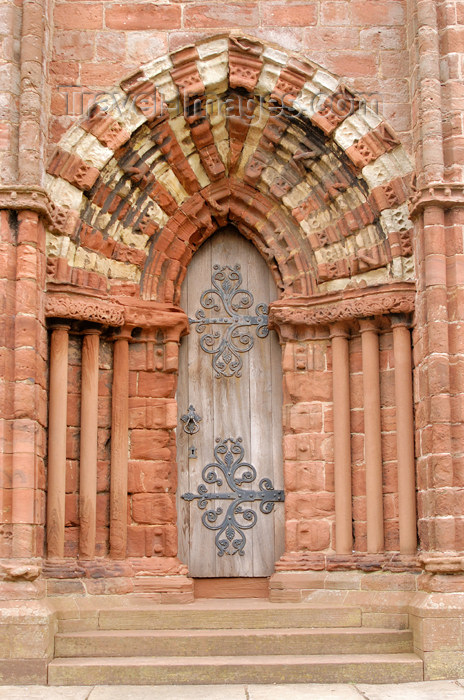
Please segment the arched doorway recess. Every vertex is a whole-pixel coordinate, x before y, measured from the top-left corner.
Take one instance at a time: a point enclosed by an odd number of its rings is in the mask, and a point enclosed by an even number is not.
[[[272,274],[280,297],[270,305],[270,324],[278,330],[283,347],[284,403],[283,425],[286,502],[285,551],[278,568],[321,568],[331,559],[346,567],[346,557],[384,556],[385,551],[408,554],[415,549],[414,460],[412,453],[409,318],[414,306],[412,227],[408,214],[411,165],[391,126],[334,76],[308,60],[250,38],[231,34],[202,41],[149,64],[122,82],[118,88],[65,135],[49,162],[47,187],[54,206],[47,236],[48,272],[47,315],[55,321],[51,342],[51,375],[59,378],[70,333],[88,335],[88,321],[105,330],[99,340],[85,341],[94,350],[78,356],[96,366],[99,349],[108,359],[107,393],[113,395],[105,425],[107,442],[75,418],[81,444],[94,444],[81,471],[80,516],[72,534],[65,524],[65,485],[61,476],[66,470],[65,424],[56,413],[57,401],[65,402],[69,387],[61,382],[51,393],[50,453],[48,507],[49,557],[80,557],[83,563],[101,555],[110,569],[116,559],[127,559],[124,576],[143,586],[136,573],[176,574],[178,583],[187,570],[177,559],[175,429],[178,423],[175,401],[179,338],[187,331],[187,316],[179,305],[182,283],[193,254],[220,227],[231,224],[256,246]],[[387,429],[379,392],[392,383],[405,418],[399,430]],[[359,494],[352,479],[350,414],[355,418],[368,407],[365,424],[354,431],[363,437],[356,464],[363,484]],[[350,382],[358,356],[362,358],[363,373],[372,383],[356,389],[358,404],[350,403]],[[382,471],[387,442],[394,475],[389,493],[382,492]],[[385,374],[381,354],[404,359],[401,377]],[[96,488],[109,502],[109,516],[96,525]],[[98,470],[105,468],[109,476],[97,486]],[[328,469],[320,482],[321,465]],[[75,392],[88,392],[83,383]]]
[[[197,577],[264,577],[273,574],[275,562],[284,552],[284,534],[282,442],[282,379],[280,346],[275,332],[268,330],[268,306],[277,297],[277,290],[265,262],[254,247],[232,227],[226,227],[206,241],[193,258],[183,285],[181,304],[189,316],[191,333],[182,339],[179,358],[177,456],[179,468],[178,508],[179,556],[188,566],[190,574]]]

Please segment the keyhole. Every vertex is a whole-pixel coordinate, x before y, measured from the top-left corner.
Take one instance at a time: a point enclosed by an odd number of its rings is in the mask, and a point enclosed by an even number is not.
[[[189,459],[197,459],[197,451],[196,447],[192,446],[189,449],[189,451],[188,455]]]

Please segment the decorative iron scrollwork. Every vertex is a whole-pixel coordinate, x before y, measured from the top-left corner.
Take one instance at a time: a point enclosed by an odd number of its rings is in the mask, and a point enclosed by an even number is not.
[[[184,424],[184,431],[189,434],[192,435],[198,432],[200,428],[199,423],[202,419],[195,411],[195,407],[191,404],[188,409],[188,413],[181,416],[181,419]]]
[[[213,268],[212,280],[212,288],[205,290],[200,297],[201,309],[196,312],[196,319],[189,319],[190,324],[197,324],[196,331],[201,334],[210,326],[227,326],[223,334],[218,330],[212,329],[201,337],[200,346],[206,352],[213,355],[212,362],[217,377],[240,377],[243,364],[240,354],[250,351],[254,344],[254,339],[247,330],[252,326],[257,326],[256,335],[262,339],[269,334],[268,324],[268,308],[266,304],[260,302],[255,308],[255,315],[239,314],[240,310],[250,309],[254,303],[254,298],[251,292],[242,288],[242,276],[240,272],[240,265],[236,264],[233,268],[215,264]],[[221,302],[227,316],[222,317],[216,316],[207,318],[203,309],[210,309],[216,312],[221,312],[221,305],[217,302]]]
[[[250,490],[242,488],[242,484],[250,484],[257,478],[257,472],[253,465],[244,461],[244,450],[241,436],[236,439],[230,437],[225,439],[217,438],[214,453],[216,462],[207,464],[202,471],[202,478],[205,483],[198,486],[198,495],[190,492],[182,494],[182,498],[187,501],[197,500],[199,509],[206,509],[209,501],[220,500],[232,500],[221,523],[216,524],[219,517],[223,512],[222,507],[210,508],[203,514],[201,519],[204,526],[210,530],[217,531],[215,541],[219,556],[238,554],[242,557],[245,553],[246,536],[244,531],[253,528],[257,521],[257,513],[250,508],[243,507],[245,503],[259,502],[259,510],[264,514],[271,513],[276,502],[284,502],[284,491],[274,489],[270,478],[262,478],[259,483],[259,490]],[[223,485],[224,478],[231,492],[215,493],[209,492],[207,484],[211,485],[215,484],[219,487]]]

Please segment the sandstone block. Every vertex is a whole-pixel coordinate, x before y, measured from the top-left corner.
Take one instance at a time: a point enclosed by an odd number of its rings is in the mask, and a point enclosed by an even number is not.
[[[177,478],[173,464],[169,462],[137,461],[133,460],[129,462],[128,489],[128,493],[148,493],[165,492],[169,491],[174,492]]]
[[[106,16],[106,26],[112,29],[124,30],[173,29],[180,27],[181,17],[181,10],[180,6],[164,6],[160,7],[152,3],[142,3],[137,5],[129,4],[113,4],[107,9]]]
[[[319,520],[315,520],[311,521],[302,521],[297,524],[297,536],[298,548],[305,549],[312,551],[321,551],[328,548],[330,543],[331,533],[330,525],[328,522]]]
[[[324,493],[313,493],[297,494],[289,493],[286,499],[286,505],[290,512],[306,520],[334,515],[335,505],[334,494]]]
[[[132,498],[132,517],[136,523],[147,524],[168,524],[174,522],[176,516],[175,501],[175,497],[167,494],[144,494],[135,494]]]
[[[165,430],[142,430],[136,429],[131,432],[131,458],[135,459],[164,460],[170,460],[171,452],[168,446],[171,438],[169,432]]]

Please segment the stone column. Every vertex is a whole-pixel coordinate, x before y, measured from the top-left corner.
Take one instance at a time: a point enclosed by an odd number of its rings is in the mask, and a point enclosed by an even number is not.
[[[5,360],[2,370],[3,386],[9,405],[1,417],[11,417],[10,432],[3,433],[8,438],[0,450],[6,454],[10,443],[12,447],[11,462],[2,470],[3,482],[7,489],[11,488],[11,512],[8,506],[3,514],[11,513],[11,556],[16,557],[41,556],[45,521],[45,509],[44,458],[45,428],[47,421],[47,332],[45,328],[42,292],[45,282],[45,230],[38,213],[30,210],[23,210],[17,213],[17,227],[15,231],[15,216],[12,212],[1,221],[12,227],[15,240],[5,261],[5,267],[1,274],[6,274],[14,279],[7,282],[4,325],[0,324],[9,340],[9,360]],[[7,231],[3,230],[0,238],[5,241]],[[7,529],[3,529],[3,535],[7,540]]]
[[[47,17],[47,3],[42,0],[23,0],[22,9],[20,63],[21,92],[19,102],[18,174],[21,182],[28,185],[40,185],[42,176],[44,147],[43,108],[47,93],[46,84],[46,71],[45,67],[48,53],[46,25]]]
[[[418,175],[420,185],[430,182],[439,182],[443,179],[444,167],[442,95],[441,88],[442,79],[441,74],[443,70],[440,65],[440,37],[437,18],[438,3],[434,0],[416,0],[417,10],[417,55],[418,61],[416,79],[419,95],[420,129],[416,132],[420,134],[422,167]]]
[[[110,511],[110,555],[114,558],[124,558],[126,554],[127,536],[127,489],[128,467],[128,405],[129,383],[129,336],[123,336],[116,339],[114,343],[113,371],[112,410],[111,458]]]
[[[398,478],[400,551],[403,555],[415,553],[417,546],[416,502],[415,487],[414,434],[411,340],[407,320],[400,316],[393,316],[392,320],[395,370],[395,394]]]
[[[373,320],[360,320],[360,331],[362,335],[362,356],[365,446],[367,521],[367,552],[372,553],[378,553],[384,550],[383,498],[382,481],[381,421],[380,402],[380,374],[378,329]]]
[[[438,3],[433,0],[416,0],[417,85],[416,106],[418,128],[414,130],[417,174],[410,213],[416,228],[414,239],[417,282],[414,340],[416,391],[417,474],[419,515],[418,527],[420,547],[423,552],[441,552],[462,551],[464,532],[458,516],[453,491],[462,476],[461,458],[452,445],[461,441],[461,416],[453,416],[454,407],[459,405],[458,391],[454,383],[460,372],[455,370],[455,364],[462,352],[462,316],[460,299],[464,282],[461,272],[463,247],[462,231],[448,226],[454,211],[464,207],[462,151],[463,127],[457,102],[462,80],[458,73],[453,70],[459,37],[454,3]]]
[[[52,331],[50,349],[49,415],[48,464],[47,534],[48,550],[48,558],[64,558],[65,512],[66,445],[67,409],[68,340],[69,325],[60,325],[54,327]]]
[[[349,358],[349,333],[345,325],[337,322],[331,329],[333,373],[333,405],[334,427],[334,465],[335,487],[335,519],[336,529],[335,536],[336,554],[348,554],[352,552],[353,541],[352,536],[352,504],[351,481],[351,439],[350,416],[350,381]]]
[[[96,526],[97,461],[98,405],[99,331],[93,328],[85,330],[83,339],[82,352],[81,416],[80,443],[80,477],[79,516],[80,530],[79,549],[81,558],[88,559],[93,558],[95,554]]]
[[[2,3],[2,32],[8,39],[4,42],[5,46],[2,47],[2,63],[5,67],[4,71],[8,72],[8,87],[2,88],[2,101],[4,105],[4,109],[2,121],[5,125],[5,134],[2,146],[2,184],[13,183],[18,183],[18,128],[18,98],[21,88],[20,52],[18,48],[21,40],[22,5],[18,6],[13,0]]]
[[[421,548],[425,551],[453,551],[455,547],[456,521],[453,505],[442,507],[439,518],[436,512],[436,490],[450,494],[455,482],[453,459],[453,435],[450,358],[454,355],[449,342],[454,338],[459,339],[459,334],[450,332],[448,270],[452,269],[452,259],[446,256],[445,208],[434,204],[424,206],[418,223],[417,250],[416,255],[420,281],[417,294],[415,341],[415,369],[417,380],[416,430],[419,436],[417,457],[419,517],[418,525]],[[448,503],[453,499],[447,494]],[[455,313],[459,313],[458,306]]]

